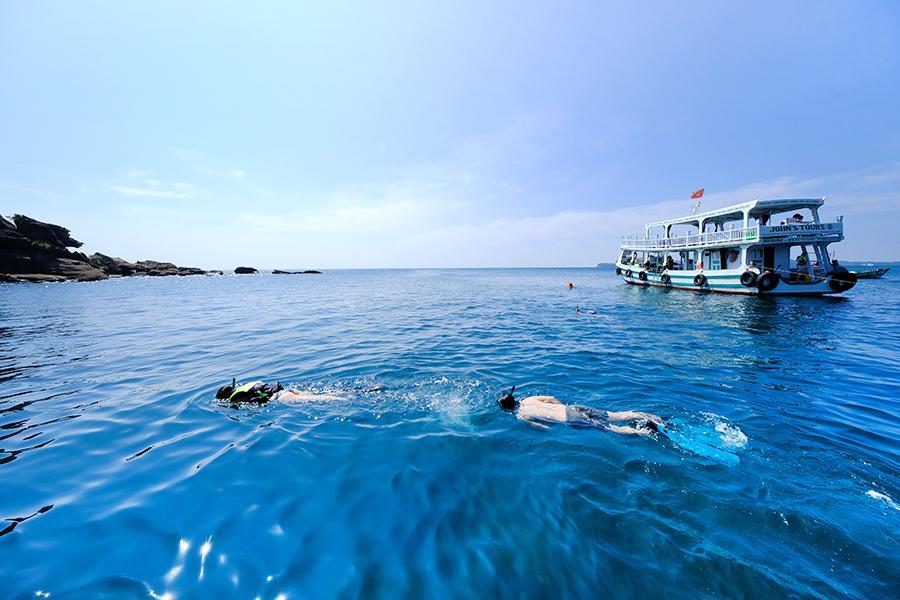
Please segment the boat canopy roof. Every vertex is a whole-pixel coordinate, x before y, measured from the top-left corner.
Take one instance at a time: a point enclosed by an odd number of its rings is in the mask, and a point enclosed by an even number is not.
[[[801,209],[816,209],[824,204],[824,197],[814,199],[782,199],[756,200],[679,218],[664,220],[646,224],[645,228],[683,224],[699,224],[699,221],[724,223],[743,219],[745,210],[752,217],[758,218],[764,215],[769,215]]]

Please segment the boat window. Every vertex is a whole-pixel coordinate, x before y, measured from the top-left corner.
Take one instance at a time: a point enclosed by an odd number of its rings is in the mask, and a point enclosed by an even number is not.
[[[689,251],[683,251],[679,252],[679,263],[683,270],[694,270],[697,266],[697,251],[693,250]]]
[[[730,247],[728,248],[722,249],[722,268],[727,269],[735,269],[741,266],[741,247]]]
[[[760,266],[763,264],[764,256],[763,248],[759,246],[754,246],[747,249],[748,254],[747,258],[748,266],[751,262],[756,266]]]

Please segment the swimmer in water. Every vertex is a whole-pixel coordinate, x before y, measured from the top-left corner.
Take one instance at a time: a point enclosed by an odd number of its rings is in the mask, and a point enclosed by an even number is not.
[[[520,402],[513,396],[515,385],[511,390],[500,397],[497,402],[503,409],[516,412],[516,418],[544,428],[551,423],[562,423],[578,428],[591,428],[604,429],[626,435],[653,435],[658,433],[665,423],[658,415],[635,411],[607,411],[581,405],[565,405],[553,396],[530,396]],[[634,426],[615,425],[611,422],[630,422],[634,422]]]
[[[280,383],[270,384],[260,381],[255,381],[237,386],[234,378],[230,385],[221,386],[216,394],[216,399],[227,400],[233,405],[244,403],[253,403],[262,404],[270,401],[285,402],[328,401],[343,400],[342,396],[301,391],[293,388],[284,388]]]
[[[591,315],[595,315],[598,313],[594,310],[581,308],[580,306],[576,306],[576,312],[579,313],[583,313]]]

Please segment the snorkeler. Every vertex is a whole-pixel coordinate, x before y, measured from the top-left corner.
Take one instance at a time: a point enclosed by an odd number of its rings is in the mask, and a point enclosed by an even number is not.
[[[607,411],[581,405],[565,405],[553,396],[534,396],[526,397],[520,402],[513,396],[515,385],[498,399],[498,404],[505,410],[516,412],[517,418],[538,426],[545,427],[550,423],[562,423],[578,428],[591,428],[604,429],[627,435],[651,435],[659,432],[665,423],[659,416],[648,413],[633,411]],[[610,422],[625,422],[634,421],[634,426],[614,425]]]
[[[342,397],[335,395],[301,391],[293,388],[284,388],[280,383],[268,384],[261,381],[255,381],[237,386],[234,378],[230,385],[225,385],[219,388],[216,394],[216,399],[227,400],[234,405],[245,403],[255,403],[262,404],[270,401],[285,402],[298,402],[323,400],[330,401],[343,399]]]

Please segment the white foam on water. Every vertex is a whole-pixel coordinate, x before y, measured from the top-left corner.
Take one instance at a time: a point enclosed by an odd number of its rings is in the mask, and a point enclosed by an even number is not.
[[[712,423],[722,442],[724,448],[737,449],[744,448],[747,444],[748,438],[738,426],[731,423],[724,417],[713,413],[708,412],[702,413],[707,422]]]
[[[877,491],[873,490],[867,490],[866,495],[874,499],[884,502],[888,506],[896,510],[900,511],[900,506],[892,498],[887,495]]]
[[[715,425],[715,430],[719,433],[723,442],[726,447],[735,448],[742,448],[746,446],[748,439],[746,435],[737,426],[724,422],[720,422]]]

